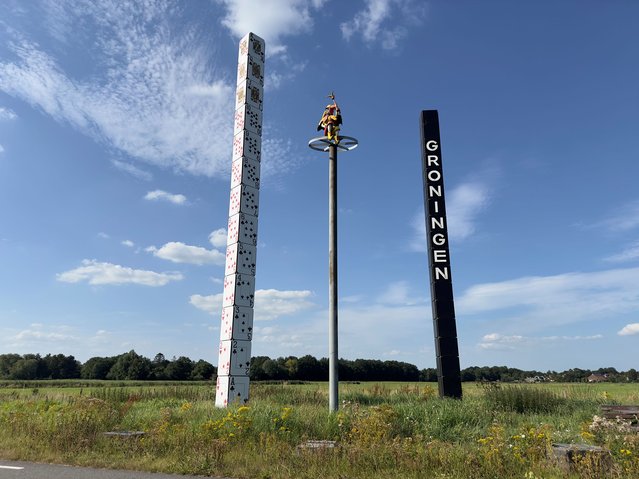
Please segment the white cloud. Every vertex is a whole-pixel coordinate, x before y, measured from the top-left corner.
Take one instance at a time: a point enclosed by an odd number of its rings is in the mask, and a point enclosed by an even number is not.
[[[255,298],[255,320],[272,320],[281,316],[292,315],[312,308],[316,305],[308,300],[313,296],[312,292],[307,290],[295,291],[282,291],[274,289],[269,289],[265,290],[257,290]]]
[[[619,208],[617,213],[611,216],[607,219],[594,226],[603,227],[613,232],[625,232],[639,227],[639,199],[628,203]]]
[[[175,204],[179,205],[183,205],[187,203],[187,199],[184,195],[180,194],[174,194],[166,192],[162,190],[155,190],[147,193],[144,198],[145,200],[154,201],[166,201]]]
[[[451,241],[466,239],[475,233],[477,215],[483,211],[489,203],[490,197],[489,188],[487,184],[476,182],[468,182],[460,185],[454,189],[448,197],[446,206],[447,210],[449,232]]]
[[[407,306],[387,305],[366,301],[364,306],[351,303],[340,309],[340,355],[353,359],[360,357],[375,357],[375,351],[392,353],[394,349],[400,351],[398,359],[414,361],[416,357],[423,361],[424,351],[432,352],[431,306],[424,299],[419,305]],[[277,322],[261,322],[254,327],[253,346],[253,353],[257,355],[267,355],[273,357],[284,354],[299,355],[311,354],[319,357],[326,356],[327,310],[312,303],[312,294],[307,291],[297,291],[284,301],[292,303],[283,308],[287,315],[278,316]],[[218,318],[221,310],[222,294],[206,296],[196,295],[191,296],[191,304]],[[263,294],[273,299],[282,295],[267,293],[262,293],[258,290],[255,305],[256,320],[267,319],[275,314],[275,310],[265,311],[261,308],[267,308]]]
[[[14,329],[0,328],[0,348],[20,354],[39,352],[55,353],[59,352],[66,354],[73,353],[75,357],[79,359],[77,353],[86,348],[83,355],[85,360],[100,353],[113,355],[114,334],[105,330],[92,331],[79,329],[75,327],[62,324],[45,324],[35,323],[28,325],[20,325]]]
[[[613,255],[604,258],[605,261],[614,262],[625,262],[634,260],[639,259],[639,241],[633,243],[620,253]]]
[[[232,126],[229,122],[233,109],[233,87],[224,81],[212,61],[211,52],[215,50],[203,22],[185,28],[181,18],[180,6],[166,2],[133,2],[105,1],[62,4],[47,16],[28,12],[35,20],[51,25],[56,34],[50,41],[36,44],[24,32],[12,33],[8,46],[17,59],[0,61],[0,91],[25,101],[62,123],[66,123],[86,134],[141,161],[181,172],[211,176],[226,176],[228,172],[228,153],[232,135]],[[74,48],[107,70],[75,79],[66,73],[54,53],[61,50],[55,41],[62,41],[65,52]]]
[[[363,41],[370,46],[379,43],[384,50],[392,50],[398,47],[399,42],[407,36],[409,26],[419,25],[426,14],[426,7],[423,3],[413,0],[365,0],[366,7],[357,13],[352,20],[340,24],[342,35],[347,41],[357,34],[361,35]],[[390,26],[392,19],[394,26]]]
[[[266,180],[266,184],[273,186],[278,186],[279,173],[288,169],[296,167],[299,163],[299,156],[292,154],[293,148],[293,142],[289,139],[278,138],[276,134],[269,134],[269,130],[265,129],[265,138],[262,141],[261,181]]]
[[[17,116],[11,109],[4,107],[0,107],[0,121],[3,120],[13,120],[18,117]]]
[[[218,100],[230,95],[232,92],[232,88],[227,84],[222,81],[218,80],[210,84],[198,84],[192,85],[188,88],[187,93],[191,95],[205,97],[213,98]]]
[[[320,8],[325,1],[319,0],[261,0],[257,2],[250,0],[217,0],[217,3],[225,7],[226,13],[221,23],[229,29],[235,37],[241,38],[248,32],[253,32],[263,38],[267,44],[266,52],[270,55],[284,52],[286,48],[281,41],[282,37],[295,35],[310,32],[313,26],[312,13],[311,8]]]
[[[621,329],[617,334],[621,336],[623,336],[639,334],[639,323],[630,323],[632,324],[628,324]]]
[[[280,351],[302,348],[307,339],[303,334],[296,333],[284,328],[275,326],[261,327],[257,325],[254,329],[253,342],[259,345],[267,345]]]
[[[202,247],[187,245],[180,242],[168,242],[159,249],[153,246],[146,248],[146,252],[152,252],[157,257],[177,263],[185,263],[199,265],[209,264],[220,265],[224,265],[226,257],[223,253],[214,249],[208,250]]]
[[[284,83],[292,80],[301,72],[305,69],[308,63],[307,61],[296,63],[292,63],[288,60],[285,64],[285,68],[282,68],[283,72],[277,70],[269,69],[266,74],[264,87],[267,92],[279,89]]]
[[[530,329],[541,328],[550,325],[554,326],[582,321],[604,320],[637,310],[639,306],[639,268],[619,269],[587,273],[569,273],[549,276],[525,277],[501,282],[481,284],[470,287],[464,292],[456,303],[458,316],[465,316],[490,312],[491,319],[497,318],[497,310],[514,327]]]
[[[153,177],[151,173],[144,170],[130,163],[114,159],[111,162],[115,168],[139,179],[146,181],[151,181]]]
[[[264,290],[257,290],[255,294],[255,320],[273,320],[282,316],[286,316],[291,315],[314,308],[315,304],[309,300],[313,295],[311,291],[305,290],[297,291],[293,290],[285,291],[273,289],[268,289]],[[197,308],[212,314],[217,315],[221,310],[223,293],[208,296],[194,295],[190,296],[190,303]]]
[[[551,343],[571,341],[590,341],[604,338],[601,334],[586,336],[540,336],[504,335],[497,333],[492,333],[483,336],[482,340],[478,345],[480,349],[489,350],[517,350],[524,346],[529,347],[537,347],[544,343]]]
[[[36,341],[50,343],[48,342],[67,341],[71,340],[76,341],[79,339],[71,335],[57,332],[48,331],[43,331],[35,329],[27,329],[21,331],[12,338],[16,341]]]
[[[1,154],[5,151],[4,147],[0,144],[0,154]]]
[[[129,240],[124,240],[120,243],[123,245],[127,247],[131,248],[135,246],[135,243],[133,241]]]
[[[228,233],[225,228],[220,228],[210,233],[209,238],[210,243],[217,248],[221,248],[226,247],[227,243],[227,239]]]
[[[399,281],[390,284],[386,290],[386,291],[381,294],[378,299],[378,302],[386,304],[400,304],[404,305],[411,304],[411,300],[409,298],[409,283],[406,281]]]
[[[197,294],[191,295],[189,300],[190,304],[201,310],[211,314],[216,315],[220,313],[222,304],[223,294],[219,292],[219,294],[205,296]]]
[[[178,281],[183,279],[182,274],[173,272],[171,273],[160,273],[144,270],[138,270],[113,264],[86,259],[82,261],[82,266],[56,275],[58,281],[72,283],[76,283],[85,281],[93,285],[109,285],[136,284],[148,286],[163,286],[172,281]]]
[[[462,241],[472,236],[476,231],[477,218],[489,205],[491,197],[488,182],[475,181],[463,183],[453,189],[447,196],[446,205],[449,237],[451,241]],[[423,208],[413,217],[412,224],[414,237],[409,248],[414,251],[425,252],[427,248],[425,218]]]

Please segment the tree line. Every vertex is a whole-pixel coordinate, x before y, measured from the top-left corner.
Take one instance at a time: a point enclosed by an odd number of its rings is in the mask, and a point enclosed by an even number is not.
[[[93,357],[83,363],[70,356],[59,354],[42,356],[38,354],[0,354],[0,379],[22,380],[41,379],[153,380],[212,380],[216,376],[217,368],[205,360],[194,361],[184,356],[169,360],[161,353],[156,354],[153,359],[146,358],[132,350],[126,353],[109,357]],[[531,380],[566,382],[584,382],[592,374],[602,375],[610,382],[639,382],[639,373],[633,368],[624,372],[610,367],[594,370],[574,368],[562,372],[525,370],[503,366],[474,366],[461,370],[462,381],[485,381],[520,382]],[[427,368],[420,370],[413,364],[391,360],[360,359],[352,360],[340,359],[338,365],[340,381],[438,381],[436,368]],[[273,358],[266,356],[256,356],[251,359],[250,380],[275,380],[328,381],[328,358],[318,359],[310,355],[299,357],[293,356]]]
[[[92,357],[83,364],[72,356],[66,356],[62,354],[53,355],[49,354],[43,357],[38,354],[26,354],[21,356],[17,354],[0,354],[0,379],[28,380],[35,379],[84,379],[117,380],[210,380],[216,376],[216,368],[208,362],[203,360],[195,361],[183,356],[169,360],[160,352],[152,360],[138,354],[133,350],[120,355],[109,357]]]

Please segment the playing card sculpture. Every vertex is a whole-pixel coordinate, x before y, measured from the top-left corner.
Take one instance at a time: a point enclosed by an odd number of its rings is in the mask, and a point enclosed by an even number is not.
[[[249,398],[249,374],[253,328],[253,313],[255,294],[255,276],[259,198],[265,50],[264,40],[250,32],[240,41],[239,48],[238,67],[232,155],[231,182],[225,275],[223,295],[215,405],[223,408],[233,403],[245,404]]]

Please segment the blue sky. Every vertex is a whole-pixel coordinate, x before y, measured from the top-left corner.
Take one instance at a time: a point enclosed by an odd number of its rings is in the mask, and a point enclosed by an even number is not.
[[[435,365],[424,228],[418,117],[422,109],[439,109],[461,364],[553,369],[635,366],[639,335],[639,33],[639,3],[632,1],[459,2],[403,0],[332,0],[68,1],[6,1],[0,7],[0,352],[70,353],[83,361],[95,355],[115,355],[132,349],[151,358],[156,352],[216,362],[229,195],[237,40],[250,30],[266,39],[267,57],[253,355],[327,355],[327,158],[306,147],[332,90],[345,117],[342,133],[359,138],[360,148],[339,157],[340,356],[402,360],[427,368]]]

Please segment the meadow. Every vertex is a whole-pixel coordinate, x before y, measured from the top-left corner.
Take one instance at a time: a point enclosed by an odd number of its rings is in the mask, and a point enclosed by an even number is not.
[[[486,384],[464,383],[464,400],[439,400],[435,383],[340,383],[341,410],[335,414],[328,413],[327,383],[281,384],[251,383],[251,403],[223,410],[214,407],[214,389],[212,383],[151,383],[83,381],[0,381],[0,458],[191,474],[263,479],[338,478],[542,479],[557,478],[639,478],[639,434],[614,421],[602,422],[596,419],[600,404],[639,404],[639,384]],[[574,443],[598,445],[610,450],[604,472],[597,458],[587,456],[568,469],[552,459],[551,443]],[[336,440],[333,448],[311,449],[299,447],[307,440]],[[110,431],[144,431],[144,436],[112,437],[103,434]]]

